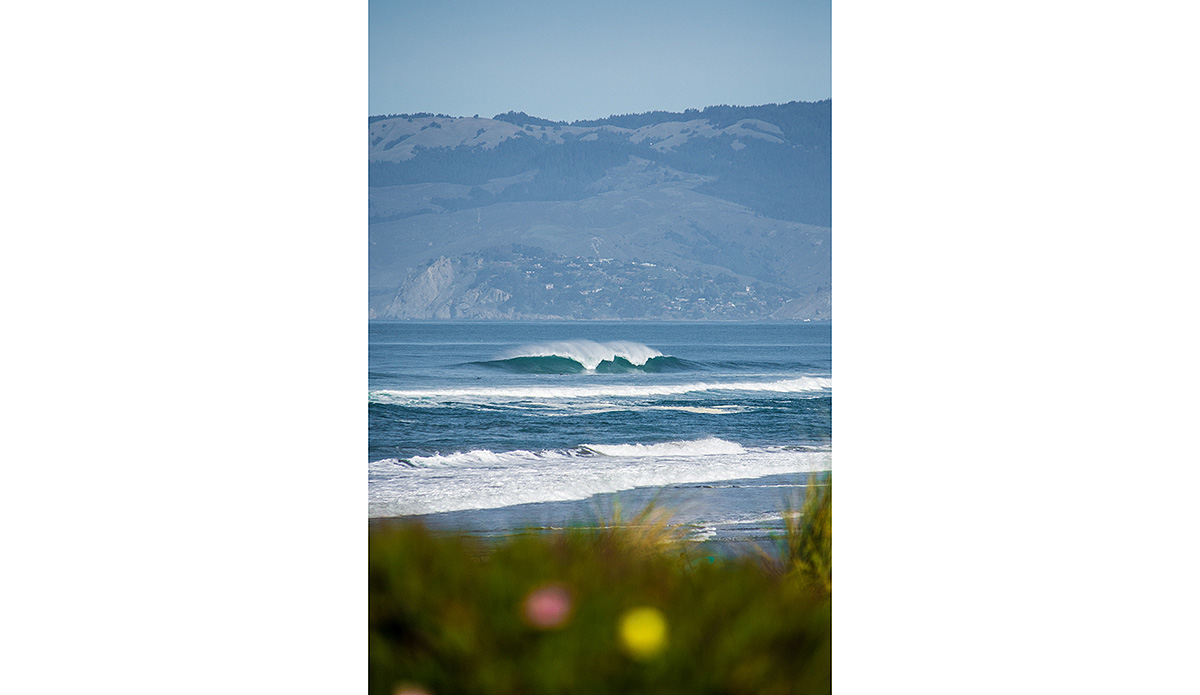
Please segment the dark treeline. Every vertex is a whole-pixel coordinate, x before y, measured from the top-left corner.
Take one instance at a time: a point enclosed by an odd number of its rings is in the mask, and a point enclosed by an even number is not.
[[[707,107],[703,110],[689,109],[682,112],[657,111],[608,117],[604,119],[572,122],[571,126],[590,127],[609,125],[631,129],[671,122],[697,120],[707,120],[713,127],[724,128],[746,119],[755,119],[770,122],[780,127],[786,139],[795,145],[806,146],[828,145],[831,133],[831,99],[814,102],[793,102],[744,107],[723,105]]]
[[[831,99],[812,102],[795,101],[782,104],[769,104],[757,106],[738,106],[722,105],[710,106],[703,109],[688,109],[682,112],[656,111],[633,114],[614,115],[600,119],[567,121],[553,121],[528,115],[523,112],[512,112],[496,115],[494,119],[522,125],[593,127],[608,125],[632,129],[669,122],[696,120],[707,120],[715,127],[724,128],[746,119],[758,119],[777,124],[792,141],[792,133],[798,136],[807,135],[828,139],[831,110]]]
[[[553,121],[546,119],[531,116],[523,112],[518,112],[510,111],[506,113],[493,116],[493,120],[503,121],[520,126],[528,125],[549,126],[558,126],[569,125],[564,121]]]
[[[682,112],[654,111],[632,114],[612,115],[602,119],[578,120],[571,122],[550,120],[515,111],[494,115],[492,119],[517,125],[594,127],[606,125],[632,129],[674,121],[707,120],[715,127],[726,127],[744,119],[758,119],[777,124],[792,141],[792,133],[798,136],[811,134],[828,138],[831,109],[831,99],[812,102],[793,101],[782,104],[774,103],[756,106],[715,105],[700,109],[688,109]],[[369,123],[390,118],[458,118],[442,114],[422,113],[377,115],[369,117]]]
[[[435,114],[424,112],[409,114],[391,114],[370,116],[368,120],[368,124],[378,121],[396,118],[404,118],[408,119],[421,118],[443,118],[450,119],[457,118],[444,114]]]

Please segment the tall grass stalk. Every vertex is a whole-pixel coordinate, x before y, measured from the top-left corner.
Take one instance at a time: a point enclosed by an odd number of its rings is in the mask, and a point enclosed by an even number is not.
[[[827,693],[831,684],[831,488],[810,479],[801,509],[785,513],[786,551],[771,564],[736,555],[714,563],[688,562],[684,528],[670,523],[670,511],[654,502],[627,518],[616,501],[611,516],[591,526],[517,535],[487,543],[459,534],[435,533],[415,523],[374,526],[369,541],[369,691],[392,695],[400,688],[437,695],[456,693]]]
[[[805,495],[798,511],[791,503],[785,506],[784,520],[785,524],[784,551],[782,561],[784,565],[781,569],[793,580],[827,594],[832,593],[832,475],[827,476],[824,483],[819,482],[816,474],[810,474],[805,490]]]

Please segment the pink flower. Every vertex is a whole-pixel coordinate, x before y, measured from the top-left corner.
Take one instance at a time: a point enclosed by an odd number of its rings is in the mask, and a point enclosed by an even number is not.
[[[572,599],[570,594],[564,586],[556,584],[544,586],[533,591],[524,600],[524,615],[526,619],[532,626],[542,629],[552,629],[562,626],[568,620],[572,605]]]

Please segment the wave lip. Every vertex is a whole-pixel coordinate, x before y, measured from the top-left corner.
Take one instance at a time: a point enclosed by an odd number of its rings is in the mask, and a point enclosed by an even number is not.
[[[686,360],[664,355],[648,358],[644,364],[636,364],[619,355],[610,360],[601,360],[594,369],[589,370],[584,364],[569,357],[553,355],[551,356],[525,356],[471,363],[478,365],[523,374],[540,374],[627,373],[636,372],[655,373],[696,369],[696,365]]]
[[[630,341],[615,341],[600,343],[588,340],[573,340],[523,345],[498,356],[493,362],[508,362],[525,358],[558,358],[572,361],[582,366],[585,371],[594,372],[604,363],[618,365],[622,362],[632,367],[645,367],[650,360],[665,356],[659,351],[642,344]]]

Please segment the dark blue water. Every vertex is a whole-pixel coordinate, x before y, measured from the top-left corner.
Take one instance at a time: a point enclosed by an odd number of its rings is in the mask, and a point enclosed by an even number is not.
[[[382,516],[503,507],[534,502],[579,499],[595,494],[636,487],[741,479],[830,468],[831,416],[831,324],[825,323],[534,322],[372,322],[369,326],[369,475],[371,516]]]

